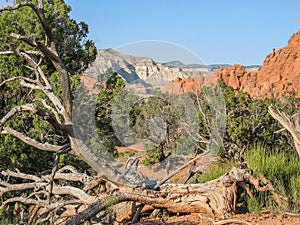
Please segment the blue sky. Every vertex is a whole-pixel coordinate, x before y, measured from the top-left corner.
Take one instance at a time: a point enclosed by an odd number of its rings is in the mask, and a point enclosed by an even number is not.
[[[68,4],[72,6],[71,16],[79,21],[85,21],[89,26],[91,39],[95,40],[98,49],[115,48],[119,46],[138,41],[153,40],[162,41],[166,43],[171,42],[190,50],[202,59],[206,64],[221,63],[227,63],[231,64],[238,63],[246,65],[257,64],[262,64],[265,56],[271,52],[273,47],[277,49],[286,45],[290,36],[300,28],[300,1],[296,0],[193,0],[126,0],[108,0],[104,1],[94,0],[66,0]]]

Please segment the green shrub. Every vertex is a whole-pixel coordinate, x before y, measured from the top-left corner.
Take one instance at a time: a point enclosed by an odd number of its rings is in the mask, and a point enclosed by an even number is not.
[[[295,151],[286,152],[285,149],[280,152],[275,152],[267,148],[261,144],[258,144],[246,152],[245,157],[248,167],[253,171],[254,175],[263,174],[266,178],[270,180],[278,194],[285,196],[289,199],[289,205],[291,209],[296,210],[300,210],[300,163],[299,158]],[[266,206],[270,206],[270,201],[269,203],[267,199],[269,196],[262,197],[260,193],[256,195],[260,197],[260,203]]]
[[[249,212],[258,212],[262,210],[262,205],[258,198],[248,198],[247,203]]]
[[[114,205],[118,204],[119,201],[117,197],[113,195],[109,195],[106,199],[104,205],[105,203],[105,207],[108,208]]]
[[[157,163],[158,163],[163,160],[165,156],[163,154],[162,150],[158,148],[153,148],[155,149],[148,150],[144,160],[142,161],[145,166],[149,166],[154,164]]]
[[[203,183],[216,179],[228,172],[230,171],[230,169],[235,165],[232,163],[224,163],[218,162],[214,164],[211,164],[208,169],[204,173],[199,176],[198,181],[198,182]]]

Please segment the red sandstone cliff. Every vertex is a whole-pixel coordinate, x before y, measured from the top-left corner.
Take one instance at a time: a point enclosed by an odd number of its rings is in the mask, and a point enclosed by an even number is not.
[[[216,82],[216,80],[214,76],[204,76],[197,74],[199,75],[190,76],[185,79],[180,78],[176,78],[175,80],[170,82],[165,86],[162,88],[162,92],[166,92],[174,94],[178,94],[191,92],[193,93],[200,92],[202,86],[207,86],[211,84]]]
[[[285,91],[295,91],[300,98],[300,29],[288,40],[288,45],[276,51],[275,50],[264,59],[263,66],[257,71],[246,71],[245,67],[237,64],[218,70],[212,75],[207,77],[199,76],[195,76],[184,79],[177,79],[169,83],[163,90],[168,92],[175,93],[192,92],[201,90],[201,86],[215,81],[220,78],[224,80],[226,84],[231,86],[236,90],[243,90],[249,92],[253,98],[262,97],[280,97]]]
[[[262,96],[269,96],[274,92],[275,96],[281,96],[284,91],[288,91],[292,90],[296,91],[300,98],[300,29],[288,40],[288,45],[276,51],[274,51],[265,58],[262,68],[258,71],[257,76],[256,85],[260,92]]]

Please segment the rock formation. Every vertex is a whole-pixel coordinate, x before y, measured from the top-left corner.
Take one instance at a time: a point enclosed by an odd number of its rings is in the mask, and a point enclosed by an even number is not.
[[[288,45],[276,51],[275,50],[265,58],[262,68],[258,71],[257,75],[256,84],[256,88],[255,93],[258,89],[262,97],[275,95],[275,97],[280,96],[286,91],[290,91],[295,90],[300,98],[300,33],[300,29],[288,40]]]
[[[168,67],[154,61],[150,58],[133,56],[122,54],[112,49],[108,49],[104,50],[99,50],[97,57],[95,61],[84,73],[95,78],[101,81],[104,73],[110,68],[115,72],[122,76],[126,81],[128,83],[141,83],[145,85],[150,84],[153,86],[164,86],[167,82],[179,77],[183,78],[188,76],[186,72],[183,72],[181,68],[172,67]]]
[[[198,74],[194,76],[190,76],[185,79],[177,78],[173,81],[169,82],[167,85],[162,88],[162,92],[167,92],[173,94],[178,94],[191,92],[194,93],[200,92],[203,86],[207,86],[211,84],[216,82],[215,77],[211,75],[209,76],[203,76],[200,74]]]
[[[104,82],[105,80],[105,74],[108,70],[110,68],[124,78],[125,81],[129,84],[140,84],[147,86],[161,87],[167,84],[168,82],[176,79],[176,77],[184,78],[198,74],[207,74],[220,68],[227,66],[226,64],[207,65],[201,64],[192,64],[186,65],[179,61],[175,61],[166,63],[162,63],[156,62],[153,59],[145,57],[139,57],[123,54],[112,49],[107,49],[103,50],[99,50],[95,61],[89,67],[84,74],[95,78],[99,81]]]
[[[223,78],[226,84],[231,85],[236,90],[243,90],[249,92],[252,97],[279,97],[288,91],[295,91],[300,98],[300,29],[288,40],[288,45],[275,51],[275,49],[268,55],[266,57],[261,68],[256,73],[255,71],[247,72],[245,68],[241,65],[234,65],[220,70],[214,73],[217,79],[219,78]]]
[[[172,93],[177,93],[192,92],[201,90],[201,86],[208,84],[222,78],[226,84],[231,86],[236,90],[242,90],[250,93],[251,96],[255,98],[272,97],[280,97],[285,93],[291,91],[295,91],[297,96],[300,97],[300,29],[288,40],[288,45],[275,51],[275,49],[268,55],[266,57],[261,68],[247,68],[242,65],[237,64],[220,69],[209,76],[193,76],[192,78],[182,79],[176,79],[164,87],[163,90]]]
[[[254,87],[256,87],[257,74],[256,70],[247,71],[245,67],[242,65],[236,64],[219,70],[214,73],[214,75],[216,80],[222,78],[226,84],[231,86],[236,90],[243,90],[251,93],[252,92]]]
[[[147,94],[149,86],[156,87],[162,87],[162,91],[178,94],[179,93],[201,91],[201,87],[214,83],[220,78],[224,80],[226,84],[231,86],[236,90],[241,90],[249,92],[251,96],[256,98],[265,97],[279,97],[288,91],[295,91],[300,98],[300,29],[288,40],[288,45],[276,51],[273,49],[272,53],[266,56],[262,67],[254,66],[247,67],[237,64],[225,67],[215,71],[215,69],[226,65],[214,65],[208,66],[195,64],[187,65],[177,61],[166,63],[158,63],[150,58],[142,57],[138,57],[122,54],[112,49],[99,50],[96,60],[85,72],[85,74],[93,77],[102,82],[101,76],[110,68],[122,76],[129,86],[134,89],[139,93]],[[209,70],[214,73],[209,74]]]

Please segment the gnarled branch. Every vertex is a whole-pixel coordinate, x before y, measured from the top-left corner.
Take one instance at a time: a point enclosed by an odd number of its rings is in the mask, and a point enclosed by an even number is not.
[[[300,129],[299,131],[300,123],[300,115],[299,113],[294,115],[295,116],[290,117],[283,112],[281,112],[278,110],[273,108],[272,104],[271,106],[268,107],[268,110],[272,117],[278,121],[292,136],[294,141],[295,146],[299,156],[300,156]]]
[[[31,103],[32,104],[28,104],[17,106],[16,106],[9,111],[0,121],[0,128],[11,118],[15,115],[20,112],[29,111],[33,113],[38,115],[47,121],[54,127],[59,130],[63,131],[67,131],[67,127],[63,125],[56,119],[57,117],[50,113],[42,109],[36,105]]]
[[[62,146],[53,145],[48,143],[49,142],[43,143],[41,143],[27,136],[22,133],[15,130],[9,127],[3,127],[0,133],[1,134],[9,134],[19,139],[25,143],[31,146],[40,150],[54,152],[58,152],[61,148]],[[72,155],[72,152],[71,153]]]
[[[53,108],[49,105],[48,105],[46,100],[44,99],[39,98],[35,98],[34,100],[35,102],[39,102],[47,109],[52,112],[52,113],[55,117],[56,121],[60,124],[61,124],[61,122],[58,112]]]
[[[24,50],[25,53],[30,55],[43,56],[43,53],[39,51],[29,50]],[[0,51],[0,55],[10,55],[15,54],[15,51],[9,50],[5,51]]]
[[[64,104],[65,109],[69,117],[65,117],[65,120],[69,123],[71,122],[72,110],[72,103],[69,77],[67,69],[65,65],[59,56],[57,52],[55,40],[50,26],[45,16],[44,9],[43,0],[38,0],[38,7],[29,1],[25,1],[11,6],[0,7],[0,12],[16,10],[23,7],[30,7],[37,16],[46,34],[46,38],[49,42],[50,48],[48,48],[42,43],[38,41],[34,41],[27,38],[18,34],[11,34],[13,37],[39,49],[45,56],[49,58],[56,69],[59,73],[61,77],[62,83],[62,92],[63,92],[62,96]]]
[[[29,83],[35,84],[38,83],[34,80],[26,77],[16,76],[18,77],[14,77],[7,79],[0,83],[0,87],[1,87],[7,83],[13,81],[17,80],[21,80],[21,81],[23,80],[28,82]]]

